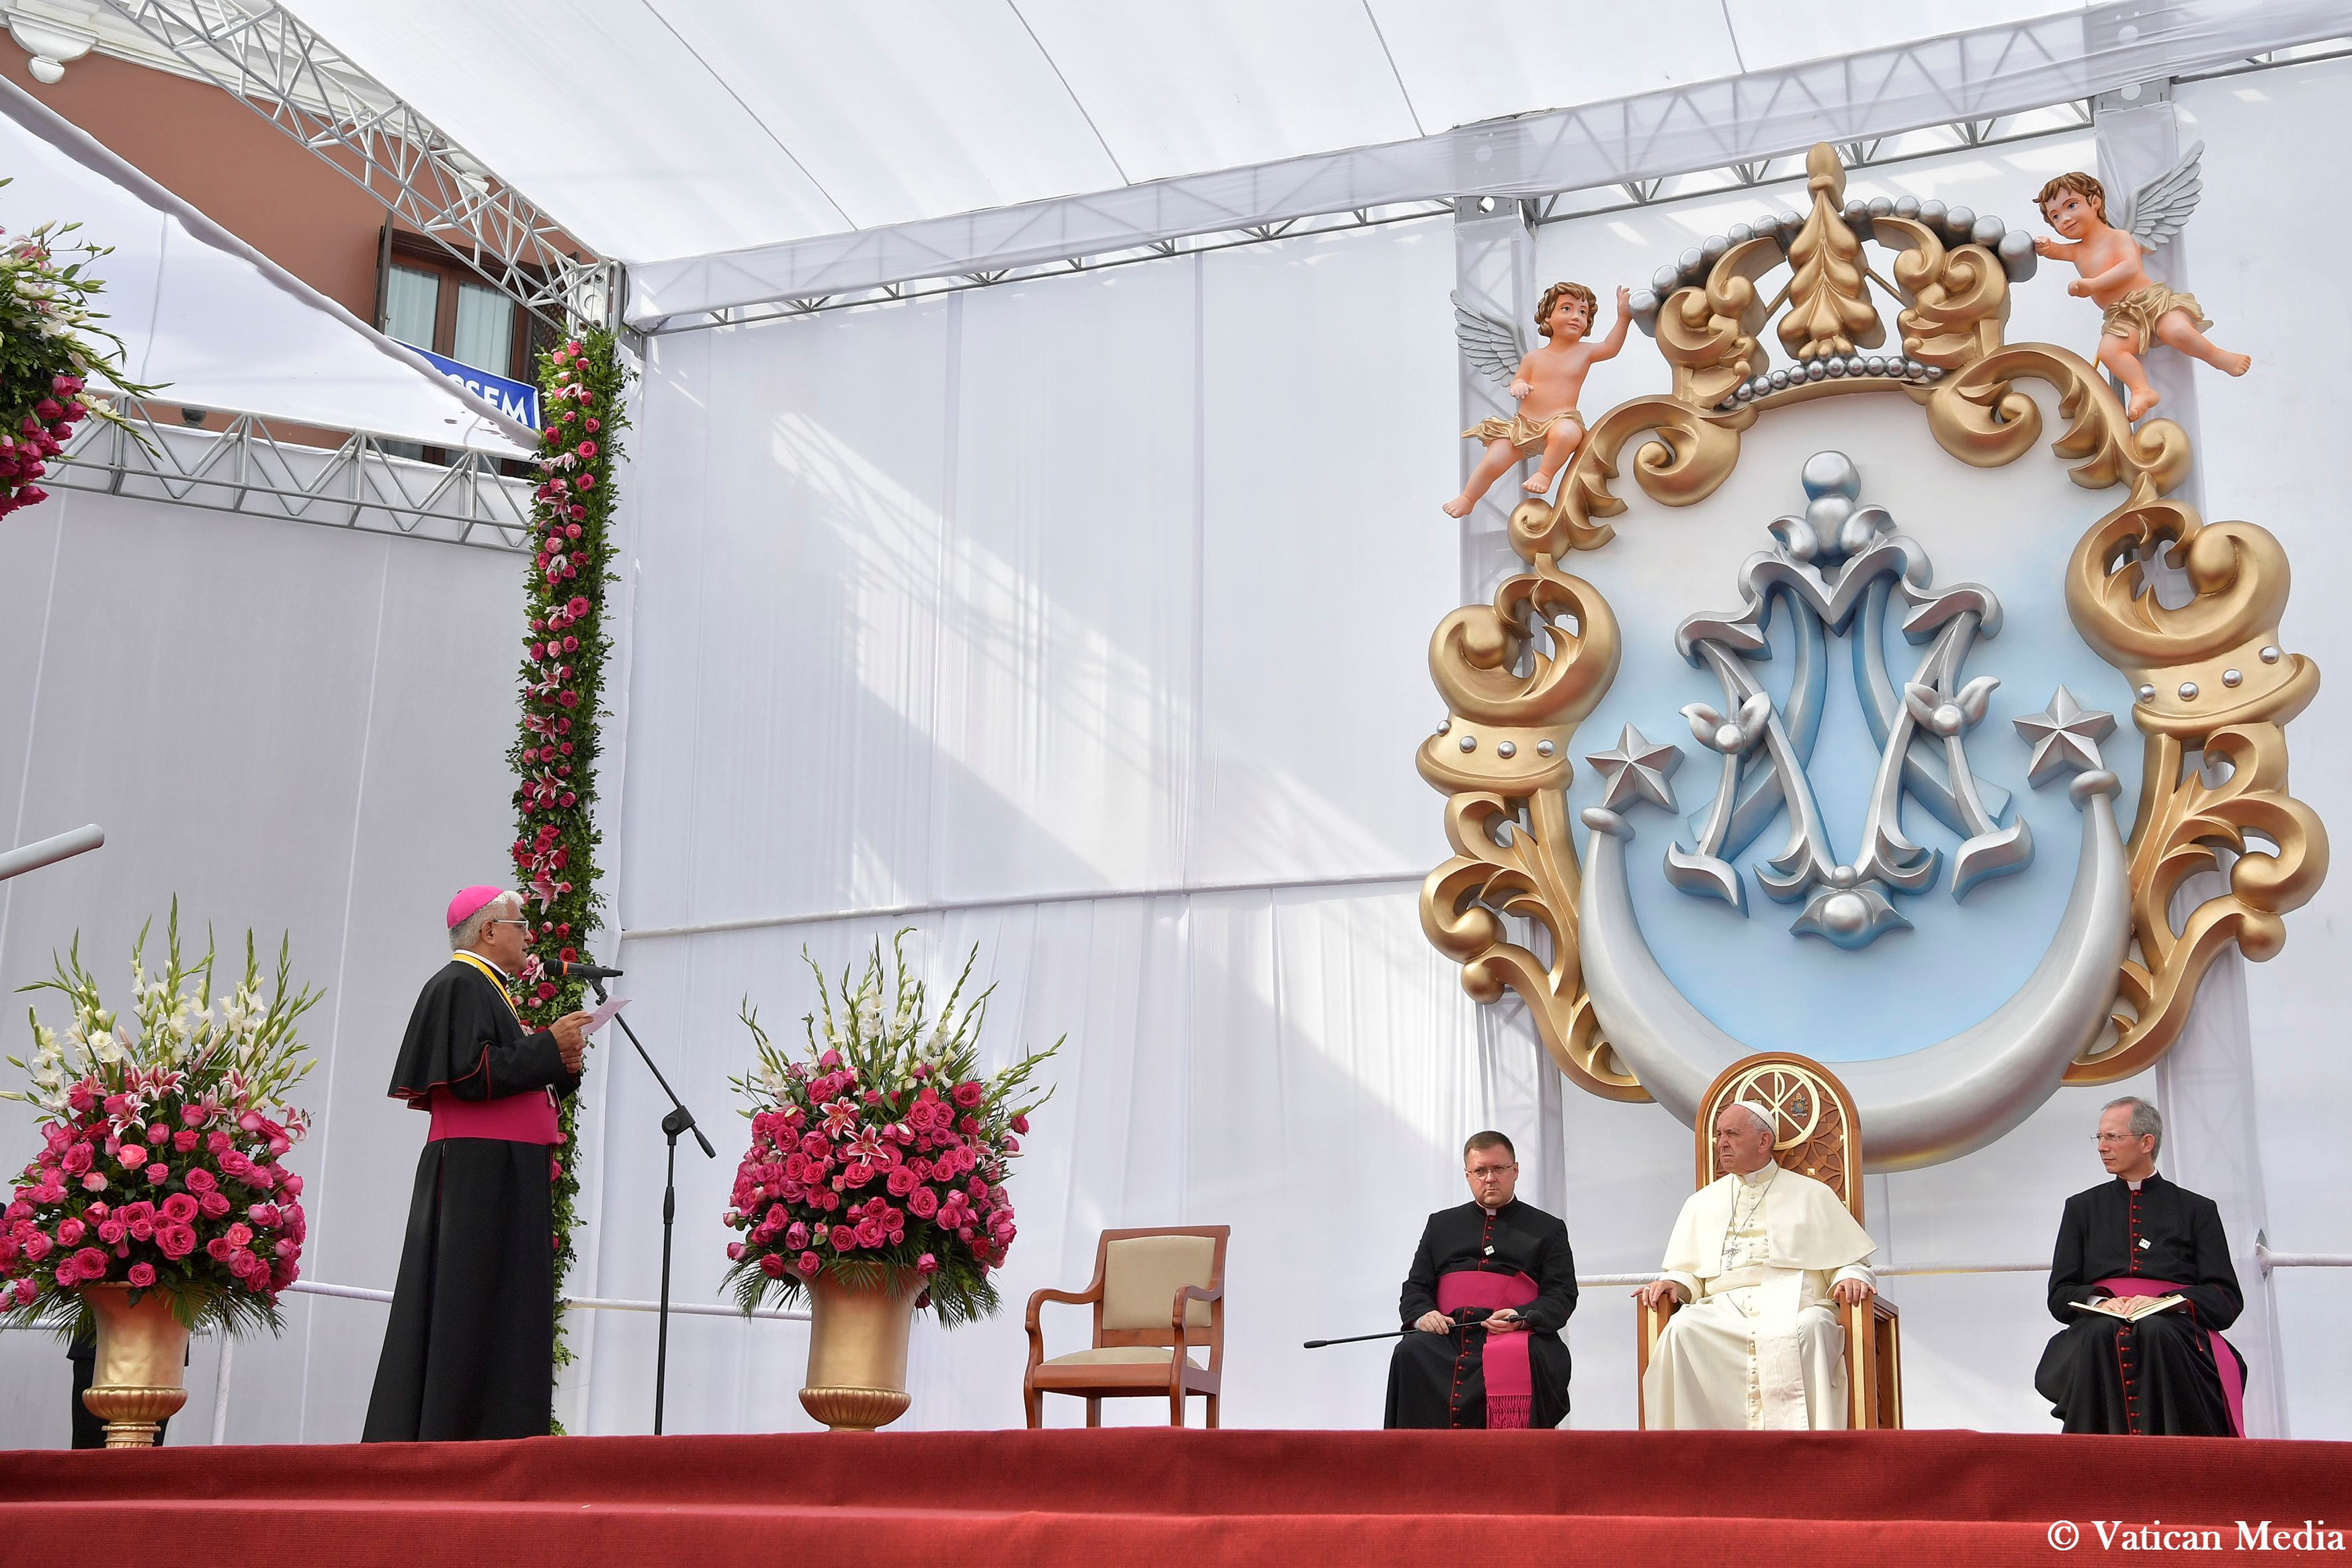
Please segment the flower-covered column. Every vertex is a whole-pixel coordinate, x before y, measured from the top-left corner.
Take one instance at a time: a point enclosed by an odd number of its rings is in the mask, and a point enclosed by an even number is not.
[[[605,620],[614,496],[612,475],[626,418],[621,404],[627,380],[612,334],[594,330],[542,356],[539,375],[544,423],[532,521],[533,566],[530,580],[519,737],[509,756],[517,776],[518,833],[511,851],[535,933],[515,998],[527,1024],[541,1029],[581,1004],[582,983],[553,978],[555,963],[581,960],[602,920],[594,806],[604,663],[611,645]],[[561,1302],[575,1253],[572,1238],[578,1194],[575,1096],[562,1104],[563,1139],[553,1162],[557,1366],[571,1363]]]

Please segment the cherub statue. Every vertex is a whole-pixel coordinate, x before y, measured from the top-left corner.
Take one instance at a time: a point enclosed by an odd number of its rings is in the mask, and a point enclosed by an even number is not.
[[[2105,308],[2097,359],[2128,391],[2128,417],[2136,423],[2157,406],[2161,396],[2148,382],[2142,361],[2153,340],[2196,358],[2234,377],[2247,373],[2251,357],[2219,349],[2201,331],[2210,325],[2193,296],[2174,291],[2148,277],[2141,259],[2182,229],[2201,195],[2201,141],[2194,145],[2174,168],[2137,190],[2117,223],[2110,224],[2102,183],[2087,173],[2068,172],[2049,181],[2035,198],[2042,215],[2065,239],[2035,241],[2040,256],[2074,263],[2081,276],[2067,286],[2070,296],[2090,298]]]
[[[1457,337],[1470,363],[1496,381],[1508,381],[1510,395],[1520,402],[1520,412],[1511,418],[1489,417],[1462,435],[1486,443],[1486,451],[1460,495],[1443,505],[1450,517],[1465,517],[1494,481],[1522,458],[1539,455],[1538,472],[1523,484],[1527,494],[1544,497],[1581,444],[1587,432],[1576,402],[1591,365],[1614,357],[1623,347],[1630,323],[1629,289],[1617,288],[1618,320],[1604,340],[1586,341],[1599,308],[1595,294],[1582,284],[1562,281],[1544,290],[1534,317],[1545,344],[1523,353],[1517,332],[1506,322],[1471,311],[1457,292],[1454,296]]]

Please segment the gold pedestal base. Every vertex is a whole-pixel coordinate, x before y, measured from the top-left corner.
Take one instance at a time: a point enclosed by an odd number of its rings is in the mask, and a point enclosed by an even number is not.
[[[898,1419],[910,1406],[911,1396],[903,1391],[859,1387],[811,1387],[800,1389],[799,1399],[809,1415],[835,1431],[873,1431]]]
[[[809,1416],[836,1431],[872,1431],[900,1417],[912,1403],[904,1386],[913,1307],[921,1281],[912,1270],[895,1270],[886,1284],[863,1290],[821,1277],[812,1285],[812,1327],[807,1378],[799,1398]]]
[[[107,1448],[144,1448],[156,1444],[161,1422],[180,1410],[188,1400],[184,1380],[189,1331],[173,1315],[170,1295],[157,1289],[140,1291],[134,1306],[130,1285],[112,1284],[84,1287],[79,1292],[97,1318],[97,1351],[92,1385],[82,1396],[85,1407],[106,1422]]]

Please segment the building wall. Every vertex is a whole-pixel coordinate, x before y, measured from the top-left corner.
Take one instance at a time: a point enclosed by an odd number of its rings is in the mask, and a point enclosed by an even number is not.
[[[13,43],[0,44],[0,72],[169,189],[362,319],[374,319],[383,208],[372,197],[219,87],[96,54],[71,63],[58,84],[42,85],[29,75],[27,57]],[[15,214],[9,226],[20,228],[65,214]]]

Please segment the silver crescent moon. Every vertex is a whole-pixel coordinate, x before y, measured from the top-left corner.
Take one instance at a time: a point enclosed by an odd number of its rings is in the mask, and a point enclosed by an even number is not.
[[[1856,1102],[1866,1170],[1889,1172],[1937,1164],[1988,1145],[2020,1124],[2056,1090],[2068,1065],[2107,1025],[2131,932],[2126,856],[2113,807],[2119,781],[2103,769],[2077,776],[2068,791],[2084,821],[2074,883],[2051,949],[2020,989],[1983,1021],[1933,1045],[1889,1059],[1830,1063]],[[1723,1070],[1753,1051],[1706,1018],[1666,977],[1646,943],[1633,908],[1623,856],[1634,831],[1617,812],[1591,807],[1580,814],[1589,830],[1579,910],[1583,977],[1598,1019],[1617,1055],[1660,1103],[1688,1125],[1706,1088]]]

